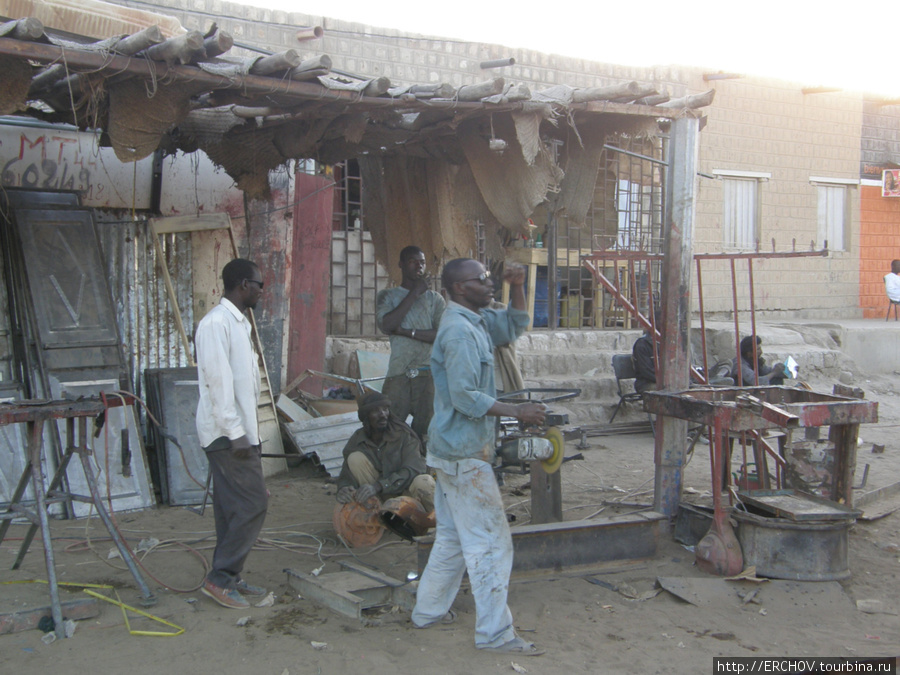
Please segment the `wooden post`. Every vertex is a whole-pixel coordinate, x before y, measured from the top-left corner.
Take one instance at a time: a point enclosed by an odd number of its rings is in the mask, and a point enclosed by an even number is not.
[[[301,59],[298,53],[293,48],[280,53],[262,57],[255,61],[249,70],[250,74],[257,75],[268,75],[293,69],[300,65]]]
[[[675,391],[688,389],[690,380],[691,264],[693,255],[692,244],[699,127],[697,118],[683,117],[672,122],[669,148],[667,189],[668,219],[666,223],[662,288],[662,339],[657,378],[662,390]],[[655,510],[668,516],[675,516],[682,489],[684,457],[686,445],[687,421],[660,415],[656,426],[655,455],[656,467],[654,505]]]

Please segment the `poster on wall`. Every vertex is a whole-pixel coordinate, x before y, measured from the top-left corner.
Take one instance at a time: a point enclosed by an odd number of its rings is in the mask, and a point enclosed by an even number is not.
[[[882,197],[900,197],[900,169],[893,169],[891,170],[884,170],[882,177]]]

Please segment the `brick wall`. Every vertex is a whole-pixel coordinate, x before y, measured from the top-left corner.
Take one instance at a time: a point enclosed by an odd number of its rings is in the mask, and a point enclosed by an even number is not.
[[[884,287],[883,277],[890,269],[890,264],[893,259],[900,259],[900,198],[882,198],[880,187],[863,186],[861,190],[860,270],[859,303],[865,318],[879,318],[885,316],[887,303]]]

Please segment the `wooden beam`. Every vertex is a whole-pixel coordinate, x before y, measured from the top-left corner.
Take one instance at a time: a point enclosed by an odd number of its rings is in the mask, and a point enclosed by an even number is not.
[[[690,381],[690,346],[692,243],[694,228],[694,203],[696,187],[699,124],[697,119],[683,117],[672,121],[668,175],[667,180],[665,236],[664,248],[665,258],[660,285],[662,289],[661,310],[663,321],[658,380],[662,390],[680,391],[688,389]],[[687,420],[661,415],[656,426],[654,510],[671,517],[675,515],[681,495],[687,431]]]

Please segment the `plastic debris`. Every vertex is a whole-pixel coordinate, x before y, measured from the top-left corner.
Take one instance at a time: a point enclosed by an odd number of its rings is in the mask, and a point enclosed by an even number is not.
[[[275,603],[275,597],[273,592],[269,592],[262,600],[255,604],[256,607],[272,607]]]
[[[511,662],[511,666],[512,668],[515,672],[523,674],[528,672],[526,668],[514,662]]]
[[[252,617],[250,616],[243,616],[245,617],[240,617],[236,622],[236,626],[242,627],[246,626],[250,621]]]
[[[327,649],[328,644],[325,642],[311,641],[310,643],[314,650],[323,650]]]
[[[160,545],[160,540],[154,537],[150,537],[141,540],[135,550],[136,553],[148,552]]]

